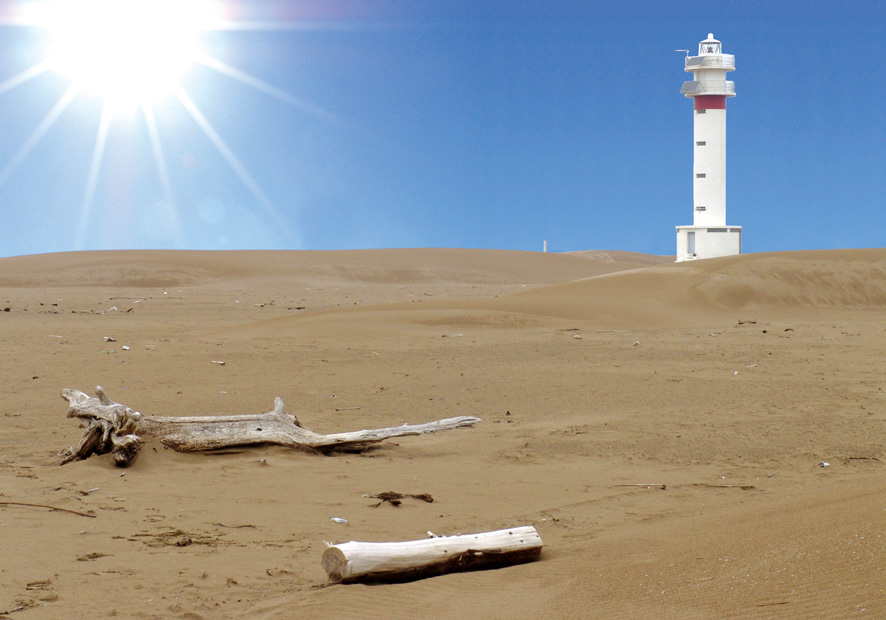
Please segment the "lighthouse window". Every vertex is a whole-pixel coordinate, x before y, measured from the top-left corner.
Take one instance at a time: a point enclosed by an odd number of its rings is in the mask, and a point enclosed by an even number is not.
[[[705,109],[701,109],[699,110],[695,110],[696,114],[705,114],[706,112],[706,110]]]
[[[697,211],[706,211],[706,207],[704,206],[696,206],[695,209]]]
[[[697,141],[696,144],[696,146],[706,146],[706,141]]]
[[[696,173],[696,178],[697,178],[701,179],[706,178],[706,173],[698,173],[697,175]]]
[[[716,40],[712,40],[709,38],[704,41],[700,42],[699,47],[699,55],[716,54],[721,54],[721,43]]]

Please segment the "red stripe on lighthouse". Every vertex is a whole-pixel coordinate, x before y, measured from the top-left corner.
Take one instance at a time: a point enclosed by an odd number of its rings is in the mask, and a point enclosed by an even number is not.
[[[726,96],[720,95],[703,95],[694,97],[694,110],[719,109],[726,109]]]

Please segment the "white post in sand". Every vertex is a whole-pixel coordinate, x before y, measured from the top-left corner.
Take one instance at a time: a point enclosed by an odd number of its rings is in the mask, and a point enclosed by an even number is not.
[[[722,53],[721,43],[710,35],[699,43],[698,56],[686,56],[685,71],[693,73],[694,80],[683,83],[681,93],[694,101],[694,146],[693,187],[694,217],[692,226],[677,226],[677,262],[688,260],[741,254],[741,226],[726,226],[726,198],[725,181],[726,159],[726,98],[735,96],[734,82],[726,80],[726,73],[735,70],[735,56]]]

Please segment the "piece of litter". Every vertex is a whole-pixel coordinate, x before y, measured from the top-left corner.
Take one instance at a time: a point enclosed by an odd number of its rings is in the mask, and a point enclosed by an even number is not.
[[[572,336],[574,339],[581,340],[583,336],[576,334]]]
[[[734,376],[737,375],[738,375],[738,371],[734,371]]]
[[[640,342],[638,341],[634,341],[632,345],[633,346],[639,346],[640,344]]]
[[[119,311],[118,307],[114,306],[112,306],[107,310],[108,312],[115,311]]]
[[[824,462],[824,461],[819,464],[820,467],[825,468],[830,466],[830,463],[828,462]]]
[[[124,350],[130,350],[130,347],[127,345],[123,345],[122,348]]]
[[[215,360],[211,360],[211,363],[217,364],[223,366],[225,365],[225,361]]]
[[[747,368],[753,368],[757,367],[757,364],[752,364],[746,367]]]
[[[110,336],[104,336],[104,341],[107,342],[116,342],[116,339]]]
[[[348,522],[346,519],[338,517],[331,517],[330,520],[331,521],[335,523],[342,524],[347,524]]]

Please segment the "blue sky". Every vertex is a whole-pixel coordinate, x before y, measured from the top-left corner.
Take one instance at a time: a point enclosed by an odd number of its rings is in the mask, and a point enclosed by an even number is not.
[[[401,247],[458,247],[540,250],[545,239],[551,251],[602,249],[674,254],[676,225],[692,222],[692,102],[678,93],[686,75],[680,49],[692,49],[711,31],[736,58],[736,96],[727,103],[727,222],[743,226],[745,252],[883,246],[886,235],[886,81],[884,75],[886,4],[879,2],[509,1],[372,0],[245,2],[224,3],[229,28],[204,32],[200,42],[207,55],[238,71],[239,79],[197,63],[179,79],[193,110],[173,95],[153,106],[155,133],[140,111],[114,116],[101,139],[102,99],[84,93],[73,97],[49,125],[48,117],[71,85],[67,77],[50,70],[15,85],[15,77],[46,58],[48,34],[18,19],[31,2],[0,2],[0,256],[88,249],[347,249]]]

